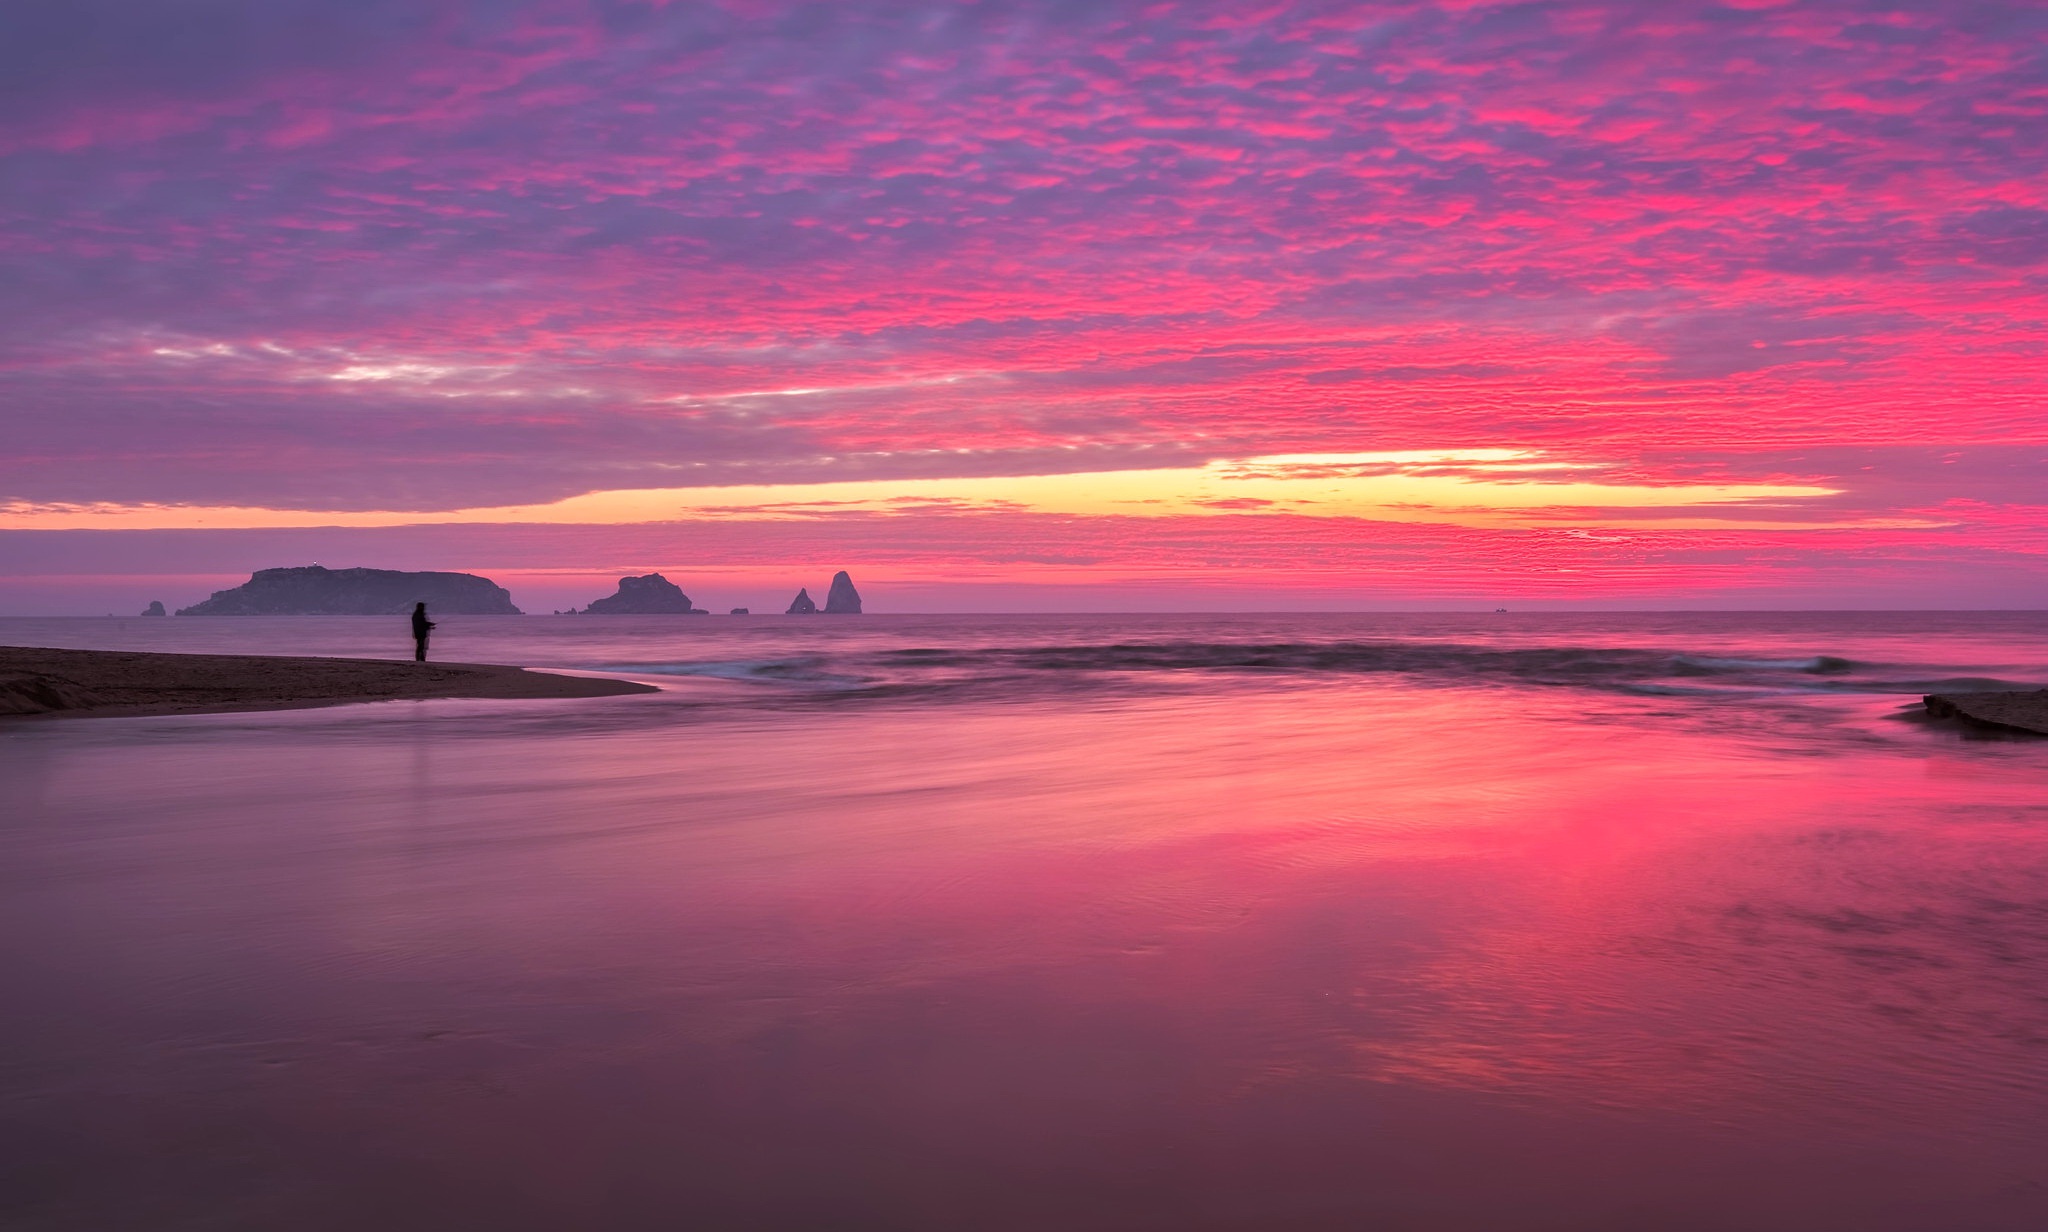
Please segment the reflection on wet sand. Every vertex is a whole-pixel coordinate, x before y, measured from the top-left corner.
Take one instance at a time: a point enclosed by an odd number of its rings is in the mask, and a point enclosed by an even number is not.
[[[2048,834],[2036,752],[1894,725],[1868,704],[1772,727],[1645,721],[1667,702],[1345,681],[1052,701],[735,715],[729,722],[635,725],[604,719],[606,702],[402,703],[407,709],[52,725],[0,743],[0,770],[30,804],[0,828],[0,962],[24,1006],[0,1028],[10,1227],[567,1227],[1210,1228],[2023,1229],[2047,1218]]]

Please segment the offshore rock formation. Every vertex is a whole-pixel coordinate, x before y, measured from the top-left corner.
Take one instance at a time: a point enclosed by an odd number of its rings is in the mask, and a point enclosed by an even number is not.
[[[177,615],[399,615],[409,612],[415,603],[424,602],[434,615],[520,615],[507,591],[481,576],[449,572],[410,572],[361,568],[331,570],[317,565],[259,570],[242,586],[214,593],[207,601],[179,610]]]
[[[860,597],[847,572],[842,570],[835,574],[832,580],[824,612],[828,614],[860,614],[862,610]]]
[[[584,610],[585,614],[708,614],[707,610],[694,608],[688,596],[658,572],[646,575],[622,577],[614,595],[592,601]]]
[[[843,570],[835,574],[831,582],[826,603],[822,611],[827,614],[860,614],[862,610],[862,601],[848,573]],[[802,588],[785,614],[817,614],[821,610],[809,596],[807,588]]]
[[[748,607],[736,607],[730,610],[730,614],[737,616],[750,614]]]
[[[152,601],[140,615],[147,617],[162,617],[168,615],[162,601]]]

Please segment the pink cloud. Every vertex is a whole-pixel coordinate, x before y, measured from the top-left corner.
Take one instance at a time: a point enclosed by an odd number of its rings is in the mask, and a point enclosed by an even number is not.
[[[2038,5],[1975,2],[1924,12],[1853,0],[1800,4],[1176,4],[718,5],[221,4],[175,29],[154,5],[86,0],[21,10],[0,57],[0,170],[11,186],[0,231],[0,393],[9,409],[0,499],[223,501],[417,509],[543,500],[608,487],[1122,466],[1277,453],[1488,446],[1538,447],[1661,482],[1700,460],[1849,448],[1903,450],[1919,486],[1856,489],[1890,512],[1957,508],[1958,537],[2014,553],[2039,510],[1977,473],[1945,481],[1933,450],[1985,443],[2048,445],[2042,363],[2048,347],[2048,81],[2031,51],[2048,32]],[[1908,572],[1931,565],[1875,535],[1799,541]],[[1524,538],[1516,555],[1575,570],[1572,543]]]

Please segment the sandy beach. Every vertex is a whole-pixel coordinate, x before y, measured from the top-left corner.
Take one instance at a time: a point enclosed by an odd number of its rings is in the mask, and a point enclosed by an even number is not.
[[[657,691],[650,686],[629,681],[534,672],[516,666],[329,658],[156,653],[0,646],[0,716],[57,718],[130,716],[307,708],[368,701],[443,698],[547,699],[609,696]]]

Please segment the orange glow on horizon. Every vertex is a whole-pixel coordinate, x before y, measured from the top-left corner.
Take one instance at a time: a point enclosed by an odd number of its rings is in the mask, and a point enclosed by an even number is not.
[[[847,514],[958,513],[1024,513],[1087,517],[1201,517],[1220,513],[1279,514],[1499,528],[1525,524],[1537,513],[1545,526],[1608,526],[1631,523],[1630,511],[1693,511],[1692,517],[1659,519],[1662,529],[1940,526],[1922,519],[1855,520],[1789,517],[1765,520],[1716,517],[1715,512],[1764,507],[1796,515],[1800,503],[1840,494],[1838,489],[1809,484],[1615,483],[1572,477],[1587,464],[1552,461],[1530,450],[1484,449],[1266,456],[1215,462],[1199,467],[974,478],[937,478],[596,491],[545,504],[442,510],[323,511],[237,506],[14,503],[0,508],[0,529],[240,529],[330,526],[362,528],[443,524],[619,525],[679,520],[788,520]]]

